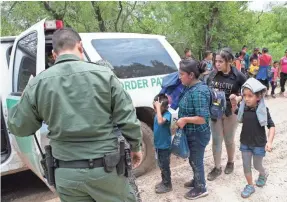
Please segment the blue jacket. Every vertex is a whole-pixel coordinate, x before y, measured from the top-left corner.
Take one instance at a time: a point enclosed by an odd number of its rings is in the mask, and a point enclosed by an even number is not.
[[[162,89],[160,92],[160,93],[167,94],[171,99],[171,105],[170,107],[175,110],[178,108],[179,101],[185,87],[182,84],[179,78],[178,72],[174,72],[164,77],[162,81]]]

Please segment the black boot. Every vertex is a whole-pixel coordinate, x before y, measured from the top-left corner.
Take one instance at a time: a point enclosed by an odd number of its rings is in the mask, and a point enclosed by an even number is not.
[[[163,181],[160,182],[155,185],[155,189],[159,188],[158,187],[163,185]]]
[[[234,168],[234,162],[228,162],[224,171],[226,175],[227,174],[231,174],[233,172]]]
[[[156,193],[159,194],[166,193],[172,191],[172,184],[170,183],[166,184],[160,184],[155,190]]]
[[[221,167],[220,169],[219,169],[215,167],[208,175],[207,179],[210,181],[212,181],[216,179],[217,177],[221,175],[222,171]]]

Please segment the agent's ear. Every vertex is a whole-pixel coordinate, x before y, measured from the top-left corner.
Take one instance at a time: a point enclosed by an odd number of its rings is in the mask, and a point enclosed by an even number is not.
[[[52,50],[52,55],[55,62],[58,56],[54,50]]]
[[[80,53],[82,54],[84,51],[82,41],[79,42],[77,47]]]

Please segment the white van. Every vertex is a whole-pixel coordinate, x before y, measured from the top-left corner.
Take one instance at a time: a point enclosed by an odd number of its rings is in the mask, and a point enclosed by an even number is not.
[[[9,37],[0,37],[0,55],[1,59],[0,74],[0,82],[1,80],[0,89],[0,109],[1,121],[1,176],[14,173],[28,169],[19,157],[16,152],[13,148],[13,143],[16,143],[13,140],[13,135],[9,134],[7,130],[7,126],[5,122],[7,119],[8,113],[5,98],[9,92],[8,89],[8,69],[12,48],[16,37],[11,36]]]
[[[154,96],[160,92],[162,78],[167,74],[178,71],[178,65],[180,61],[180,57],[173,48],[166,40],[164,36],[139,34],[115,33],[79,33],[82,39],[86,61],[96,62],[103,59],[108,61],[114,68],[113,70],[121,81],[124,88],[130,95],[135,106],[138,119],[141,120],[143,136],[143,146],[144,156],[143,161],[139,167],[135,169],[136,176],[140,176],[153,168],[155,163],[154,157],[153,138],[153,134],[152,130],[153,126],[154,112],[152,104]],[[52,49],[51,37],[54,30],[62,27],[63,23],[60,21],[50,21],[42,20],[16,37],[11,54],[9,69],[9,74],[8,93],[1,98],[8,102],[2,108],[9,108],[15,104],[20,98],[21,94],[28,82],[31,75],[35,76],[50,66],[49,59]],[[27,137],[16,137],[12,135],[12,141],[15,141],[15,148],[23,162],[36,174],[44,181],[40,164],[41,157],[33,136]],[[44,125],[36,134],[40,142],[42,148],[50,142],[46,136],[48,132],[47,127]],[[172,111],[173,115],[176,112]]]

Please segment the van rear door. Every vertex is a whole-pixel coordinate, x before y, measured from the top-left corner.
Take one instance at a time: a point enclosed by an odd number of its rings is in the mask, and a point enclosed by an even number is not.
[[[45,20],[43,20],[33,26],[22,33],[16,38],[14,43],[11,55],[9,67],[9,90],[10,94],[6,99],[8,111],[13,106],[20,100],[22,92],[23,92],[31,76],[35,76],[45,69],[45,39],[44,26]],[[25,137],[19,137],[12,135],[15,144],[13,146],[17,152],[21,159],[31,170],[41,178],[42,178],[40,164],[40,153],[33,136]],[[39,139],[40,132],[37,130],[36,134]]]

